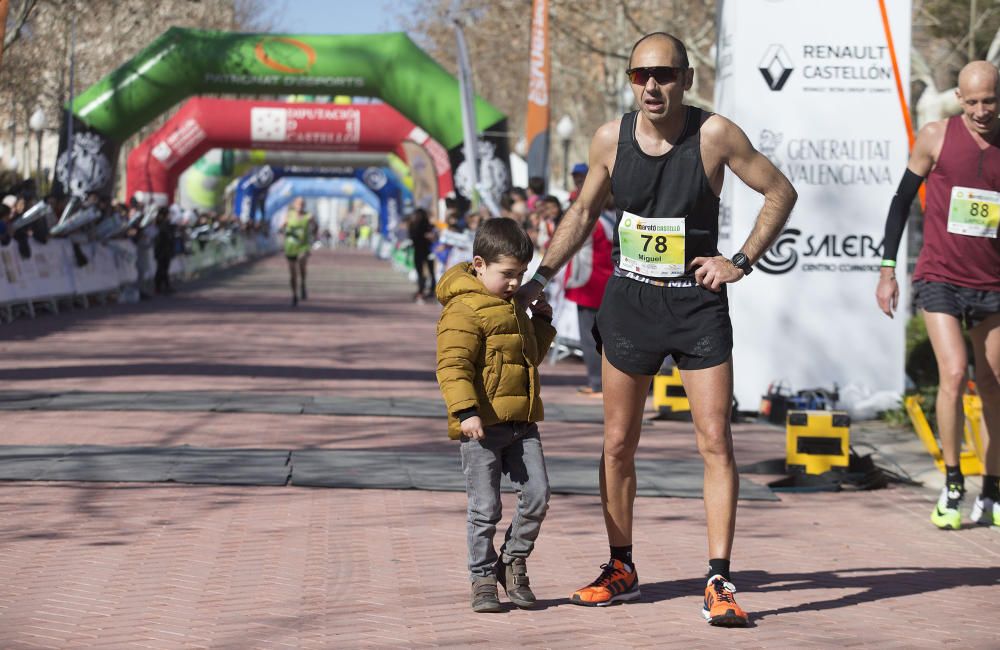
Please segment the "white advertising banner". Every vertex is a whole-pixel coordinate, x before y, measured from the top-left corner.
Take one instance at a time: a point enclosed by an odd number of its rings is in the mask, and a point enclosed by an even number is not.
[[[904,266],[900,266],[901,311],[892,321],[878,310],[874,295],[882,252],[883,230],[887,209],[908,160],[908,133],[901,94],[909,90],[911,0],[840,0],[836,2],[805,2],[801,0],[732,0],[720,3],[715,109],[741,127],[754,145],[785,173],[800,196],[787,226],[751,276],[729,288],[734,332],[735,393],[743,409],[753,410],[772,381],[783,380],[795,389],[855,385],[866,391],[903,391],[905,328],[908,300]],[[763,202],[763,198],[727,172],[721,207],[720,252],[732,256],[746,240]],[[907,260],[904,245],[897,259]]]
[[[74,282],[74,294],[81,295],[110,291],[119,288],[119,274],[115,261],[114,253],[105,245],[97,242],[90,242],[80,246],[89,263],[81,267],[76,266],[75,259],[72,254],[67,255],[66,263],[72,270]]]
[[[27,274],[25,261],[21,256],[16,243],[12,242],[6,246],[0,246],[0,302],[12,302],[31,297],[31,287],[29,278]]]
[[[71,295],[73,291],[73,276],[65,260],[71,257],[71,245],[66,240],[51,240],[43,245],[32,239],[30,243],[32,253],[30,258],[21,262],[31,285],[30,294],[31,299],[56,298]]]
[[[138,274],[137,259],[138,251],[134,242],[127,239],[118,239],[105,242],[114,258],[117,269],[118,281],[120,286],[124,286],[138,282]]]
[[[53,239],[43,245],[32,238],[29,242],[31,257],[23,258],[16,243],[0,247],[0,306],[111,291],[138,282],[138,261],[145,261],[145,281],[151,278],[155,265],[150,248],[145,246],[140,252],[132,241],[121,239],[104,242],[84,242],[79,245],[88,264],[79,267],[70,241],[66,239]],[[272,252],[278,248],[274,238],[259,236],[253,238],[236,237],[232,240],[210,242],[203,251],[200,245],[193,247],[200,252],[198,257],[176,256],[171,260],[170,275],[184,276],[206,268],[219,268]],[[189,269],[194,262],[199,266]]]

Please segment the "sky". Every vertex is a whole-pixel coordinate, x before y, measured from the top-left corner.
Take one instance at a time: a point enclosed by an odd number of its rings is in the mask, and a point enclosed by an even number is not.
[[[405,9],[405,5],[412,4],[413,0],[283,0],[282,11],[275,13],[272,17],[279,31],[290,33],[314,33],[337,34],[370,33],[402,30],[397,18]]]

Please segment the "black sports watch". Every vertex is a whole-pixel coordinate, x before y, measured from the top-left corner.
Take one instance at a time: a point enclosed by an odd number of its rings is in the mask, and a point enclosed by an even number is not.
[[[748,258],[743,252],[738,252],[730,260],[732,264],[743,271],[745,275],[749,275],[753,271],[753,267]]]

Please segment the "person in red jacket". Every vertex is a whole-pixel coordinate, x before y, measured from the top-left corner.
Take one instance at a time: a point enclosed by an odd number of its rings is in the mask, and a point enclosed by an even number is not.
[[[592,331],[607,283],[613,272],[613,265],[611,253],[615,216],[613,198],[609,193],[607,204],[598,221],[598,226],[593,229],[589,242],[567,264],[565,297],[577,305],[580,341],[587,374],[587,385],[578,389],[581,393],[600,396],[602,392],[601,357]]]

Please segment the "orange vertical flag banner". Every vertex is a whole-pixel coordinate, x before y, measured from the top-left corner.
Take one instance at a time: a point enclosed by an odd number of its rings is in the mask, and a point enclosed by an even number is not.
[[[0,44],[2,44],[5,38],[6,32],[6,25],[9,9],[9,0],[0,0]],[[2,65],[2,58],[3,54],[2,47],[0,47],[0,65]]]
[[[879,0],[879,6],[891,61],[893,67],[898,98],[907,133],[910,151],[912,152],[915,140],[915,135],[910,113],[902,83],[900,71],[885,3],[885,0]],[[925,186],[921,185],[919,192],[922,209],[925,206]]]
[[[546,179],[547,186],[550,137],[549,133],[550,113],[550,58],[548,0],[533,0],[530,46],[530,62],[529,85],[525,140],[528,148],[527,160],[529,177],[537,176]]]

